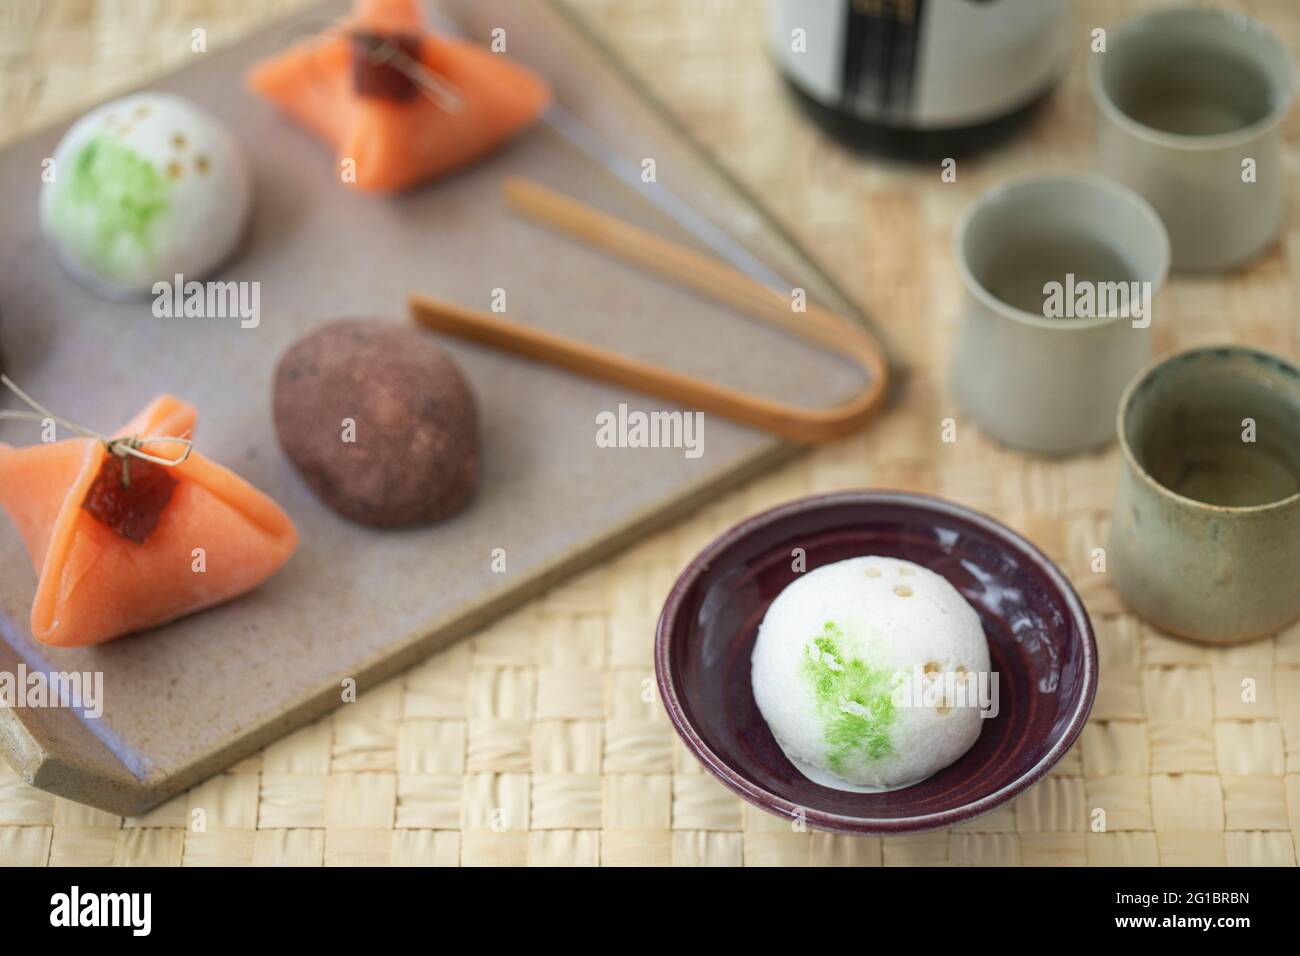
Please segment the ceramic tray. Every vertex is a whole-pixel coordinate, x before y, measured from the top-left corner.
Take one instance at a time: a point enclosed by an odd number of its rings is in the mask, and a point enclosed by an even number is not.
[[[765,434],[708,417],[702,457],[688,459],[681,449],[609,449],[596,446],[596,415],[625,403],[635,410],[668,407],[656,401],[453,341],[444,343],[468,375],[481,403],[485,468],[472,508],[436,527],[399,533],[368,531],[337,518],[311,495],[277,448],[268,409],[274,362],[291,341],[320,322],[346,315],[402,317],[404,297],[413,289],[487,309],[494,288],[505,288],[510,316],[787,401],[819,406],[844,398],[861,384],[850,366],[517,219],[499,201],[503,177],[523,174],[688,245],[718,254],[757,277],[797,286],[846,315],[853,309],[800,252],[557,5],[467,0],[440,4],[440,15],[473,38],[504,26],[510,55],[538,69],[555,87],[558,108],[513,146],[466,173],[398,198],[378,198],[349,192],[336,181],[332,154],[241,87],[248,65],[329,22],[344,6],[332,2],[226,49],[203,54],[150,88],[187,95],[231,126],[249,154],[257,192],[250,232],[240,252],[214,279],[261,282],[261,325],[244,330],[236,319],[156,319],[148,303],[108,303],[74,284],[44,251],[36,226],[40,168],[66,127],[48,129],[0,153],[0,342],[9,372],[23,387],[68,418],[111,431],[161,391],[196,403],[199,447],[277,499],[300,527],[301,549],[282,573],[238,602],[97,648],[53,649],[34,643],[27,625],[36,579],[18,535],[0,521],[0,668],[103,672],[105,705],[99,720],[65,709],[0,709],[0,743],[9,761],[34,785],[118,813],[137,814],[339,703],[346,678],[364,689],[733,484],[793,451]],[[26,423],[5,422],[0,439],[26,445],[38,437]],[[657,182],[642,183],[642,159],[655,159]],[[506,550],[506,573],[491,570],[495,548]]]

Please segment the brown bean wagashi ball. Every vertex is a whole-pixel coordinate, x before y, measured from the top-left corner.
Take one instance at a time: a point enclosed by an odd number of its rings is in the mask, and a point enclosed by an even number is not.
[[[356,522],[377,527],[399,527],[433,522],[452,514],[468,502],[477,481],[479,453],[478,419],[475,399],[459,369],[426,333],[396,323],[368,318],[333,321],[302,338],[284,353],[277,368],[272,401],[279,442],[310,487],[331,509]]]

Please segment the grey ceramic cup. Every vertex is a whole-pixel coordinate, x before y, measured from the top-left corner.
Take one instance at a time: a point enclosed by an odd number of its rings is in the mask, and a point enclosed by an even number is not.
[[[1274,634],[1300,616],[1300,368],[1277,355],[1238,346],[1200,348],[1173,355],[1150,366],[1126,389],[1117,420],[1124,462],[1111,524],[1108,565],[1123,601],[1144,620],[1172,634],[1205,642],[1234,643]]]
[[[1174,270],[1218,270],[1240,265],[1272,245],[1282,222],[1284,187],[1280,127],[1296,93],[1295,64],[1290,51],[1262,24],[1242,14],[1211,8],[1177,8],[1158,11],[1132,21],[1109,33],[1106,52],[1091,55],[1090,86],[1099,111],[1099,170],[1142,194],[1161,215],[1170,235]],[[1243,163],[1253,161],[1254,182],[1243,181]]]
[[[989,189],[965,212],[955,231],[956,260],[967,297],[951,368],[951,388],[958,402],[983,431],[1004,445],[1054,456],[1100,447],[1113,439],[1115,410],[1124,387],[1151,356],[1149,298],[1144,317],[1133,314],[1137,308],[1108,310],[1092,317],[1047,317],[1047,284],[1078,280],[1095,285],[1136,282],[1154,297],[1167,275],[1169,251],[1165,230],[1152,208],[1131,190],[1099,176],[1056,175],[1020,179]]]

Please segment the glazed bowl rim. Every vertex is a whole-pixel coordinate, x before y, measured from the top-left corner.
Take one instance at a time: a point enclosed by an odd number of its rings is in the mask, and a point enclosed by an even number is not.
[[[1220,133],[1202,135],[1171,132],[1150,126],[1131,116],[1114,100],[1105,84],[1105,53],[1091,57],[1087,73],[1089,92],[1100,114],[1137,140],[1167,150],[1188,154],[1228,149],[1245,145],[1270,134],[1284,123],[1296,97],[1297,81],[1295,56],[1288,45],[1263,21],[1246,13],[1219,7],[1194,4],[1181,4],[1149,10],[1123,22],[1111,31],[1111,43],[1134,42],[1156,33],[1169,21],[1218,21],[1241,36],[1250,36],[1265,46],[1270,46],[1285,68],[1286,75],[1278,90],[1270,87],[1270,94],[1279,93],[1266,115],[1243,126]]]
[[[1148,387],[1160,373],[1173,366],[1198,361],[1215,361],[1227,358],[1244,358],[1286,368],[1286,373],[1300,378],[1300,364],[1277,352],[1236,343],[1226,343],[1195,346],[1166,353],[1151,360],[1129,382],[1121,396],[1116,415],[1116,439],[1129,473],[1158,497],[1200,514],[1239,517],[1263,516],[1290,509],[1300,502],[1300,490],[1281,498],[1253,505],[1221,505],[1189,497],[1176,491],[1157,480],[1140,460],[1128,437],[1128,416],[1139,392]]]
[[[993,293],[971,268],[965,246],[967,234],[977,218],[999,202],[1008,201],[1017,193],[1039,188],[1080,188],[1106,194],[1120,202],[1128,204],[1153,230],[1153,236],[1158,237],[1159,264],[1151,278],[1137,281],[1150,281],[1153,300],[1167,285],[1172,259],[1171,241],[1166,226],[1152,205],[1139,193],[1117,180],[1095,172],[1062,170],[1038,172],[1007,177],[985,189],[965,207],[952,230],[952,247],[957,269],[964,291],[975,301],[994,315],[1051,333],[1081,334],[1131,321],[1130,317],[1117,314],[1086,318],[1056,319],[1033,313],[1003,300]]]
[[[1081,599],[1062,571],[1027,539],[994,519],[940,497],[907,491],[876,490],[839,492],[804,497],[768,509],[741,521],[717,537],[689,562],[672,587],[657,621],[655,641],[655,669],[660,698],[678,735],[707,770],[741,798],[758,807],[791,818],[801,814],[808,824],[822,830],[863,835],[880,835],[918,832],[950,826],[983,814],[1008,801],[1038,782],[1065,754],[1084,728],[1095,698],[1098,672],[1097,651],[1092,624]],[[716,557],[757,530],[790,516],[841,505],[883,505],[912,506],[965,521],[1018,551],[1055,585],[1070,617],[1082,635],[1083,680],[1064,732],[1033,767],[992,793],[960,806],[915,816],[892,818],[848,816],[797,804],[746,778],[715,753],[696,731],[683,708],[672,673],[670,661],[671,634],[688,592],[711,566]]]

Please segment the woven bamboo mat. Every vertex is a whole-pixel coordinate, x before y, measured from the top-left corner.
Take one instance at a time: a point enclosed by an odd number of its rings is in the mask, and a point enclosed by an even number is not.
[[[828,143],[789,104],[761,48],[762,5],[750,0],[572,0],[633,66],[869,307],[913,371],[893,412],[859,437],[828,447],[734,493],[665,532],[149,814],[125,820],[31,789],[0,764],[0,862],[15,864],[537,864],[890,865],[927,864],[1295,864],[1300,838],[1300,626],[1272,640],[1215,651],[1165,638],[1124,612],[1105,575],[1089,570],[1090,549],[1103,545],[1118,463],[1116,452],[1055,463],[999,450],[962,420],[942,384],[962,298],[949,243],[958,212],[986,185],[1032,169],[1085,168],[1091,156],[1093,113],[1083,78],[1083,51],[1042,119],[1009,149],[959,164],[957,182],[942,184],[935,170],[864,162]],[[1100,693],[1081,741],[1049,777],[1013,804],[949,832],[880,840],[799,832],[729,795],[679,745],[653,693],[652,634],[656,613],[676,573],[710,538],[746,515],[800,495],[870,485],[938,493],[996,516],[1027,534],[1066,569],[1094,615],[1101,655]],[[196,25],[216,46],[299,4],[296,0],[105,0],[25,1],[0,11],[0,138],[11,138],[182,61]],[[1296,195],[1300,110],[1287,123],[1290,221],[1279,249],[1245,273],[1224,279],[1173,279],[1163,294],[1159,350],[1230,339],[1300,355],[1300,196]],[[1265,19],[1294,49],[1300,48],[1300,12],[1291,0],[1232,4]],[[1149,3],[1087,1],[1080,4],[1077,31],[1113,24]],[[959,423],[956,443],[940,442],[941,422],[950,415]],[[1242,681],[1254,680],[1257,699],[1243,703]],[[1106,832],[1091,832],[1096,809],[1105,810]]]

